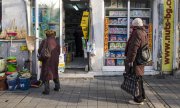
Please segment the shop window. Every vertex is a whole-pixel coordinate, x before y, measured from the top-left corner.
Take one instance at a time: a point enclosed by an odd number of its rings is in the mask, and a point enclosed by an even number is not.
[[[52,29],[52,30],[56,31],[56,35],[58,38],[60,34],[59,29],[59,22],[60,24],[59,19],[60,19],[59,4],[59,0],[40,0],[38,1],[39,5],[39,19],[38,17],[39,23],[39,37],[43,39],[46,37],[44,31],[48,29]],[[36,20],[35,13],[35,0],[32,0],[31,3],[32,4],[31,11],[31,17],[32,27],[31,25],[32,29],[32,34],[36,35],[35,34],[35,24]]]
[[[133,19],[138,17],[142,19],[146,28],[147,33],[149,37],[149,45],[151,48],[152,51],[152,25],[151,10],[151,6],[152,2],[149,0],[105,0],[105,24],[104,29],[105,27],[104,42],[104,65],[107,66],[124,66],[125,52],[126,43],[132,30],[131,29],[131,24]],[[128,12],[130,9],[130,14],[128,17]],[[130,4],[130,6],[128,6],[128,1]],[[128,25],[128,20],[131,23],[129,24]],[[151,63],[147,65],[152,65]]]

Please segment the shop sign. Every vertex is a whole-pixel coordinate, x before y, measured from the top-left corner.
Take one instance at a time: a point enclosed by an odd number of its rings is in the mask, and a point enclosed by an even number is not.
[[[104,26],[105,24],[104,30],[105,28],[104,33],[104,52],[108,52],[108,29],[109,19],[107,18],[105,18],[105,21],[104,24],[105,22]]]
[[[83,14],[81,22],[82,32],[83,30],[84,39],[87,39],[88,35],[88,30],[89,16],[89,12],[88,11],[84,11]]]
[[[149,47],[151,50],[152,52],[152,23],[149,23],[148,29],[149,33],[148,31],[148,37],[149,41],[148,44],[149,42]]]
[[[163,28],[163,36],[162,51],[162,71],[172,71],[173,52],[174,36],[174,0],[164,0],[164,13]]]
[[[21,45],[20,48],[21,51],[28,51],[27,45]]]

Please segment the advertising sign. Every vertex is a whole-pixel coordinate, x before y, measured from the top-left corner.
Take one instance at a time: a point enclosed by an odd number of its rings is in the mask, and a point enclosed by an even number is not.
[[[88,28],[89,16],[89,12],[88,11],[84,11],[83,14],[81,22],[82,32],[83,30],[84,39],[87,39],[88,35]]]
[[[172,71],[173,56],[173,52],[174,36],[174,0],[164,0],[164,15],[163,19],[164,17],[163,24],[163,34],[162,38],[163,36],[162,51],[162,71],[164,71],[168,72]]]

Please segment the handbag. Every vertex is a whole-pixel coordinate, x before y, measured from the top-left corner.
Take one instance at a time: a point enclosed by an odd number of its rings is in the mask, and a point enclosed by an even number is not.
[[[38,60],[42,61],[46,59],[49,59],[51,56],[51,50],[49,45],[48,44],[47,40],[45,40],[45,42],[41,51],[40,52],[39,57],[38,55]]]
[[[135,97],[139,96],[140,95],[139,88],[139,82],[140,80],[138,76],[136,76],[133,70],[133,67],[130,67],[130,72],[128,73],[123,73],[124,79],[123,83],[121,85],[121,89],[122,89],[129,94]]]

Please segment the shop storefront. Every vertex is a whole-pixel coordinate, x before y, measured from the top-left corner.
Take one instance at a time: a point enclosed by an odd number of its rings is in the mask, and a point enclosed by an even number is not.
[[[89,27],[89,36],[90,43],[87,42],[86,45],[89,44],[94,47],[93,55],[88,56],[88,65],[91,70],[91,74],[97,75],[106,74],[108,71],[111,75],[116,74],[122,74],[124,71],[124,49],[131,32],[131,23],[134,18],[139,17],[143,19],[149,38],[149,45],[151,49],[153,61],[145,67],[145,74],[153,74],[157,70],[170,71],[179,67],[177,60],[178,54],[179,38],[176,37],[180,35],[179,34],[178,25],[180,21],[178,16],[172,12],[171,23],[174,24],[171,30],[171,42],[170,52],[166,50],[167,53],[173,52],[173,54],[170,54],[170,61],[168,66],[163,64],[167,58],[164,54],[165,49],[164,45],[166,44],[164,38],[165,34],[163,34],[165,21],[166,21],[163,15],[165,12],[163,9],[167,8],[169,3],[171,3],[171,6],[175,8],[175,13],[179,12],[179,0],[143,0],[95,0],[80,0],[84,5],[82,6],[88,6],[86,10],[90,9],[89,12],[89,17],[91,21]],[[84,14],[77,11],[71,12],[67,6],[68,5],[74,9],[73,6],[78,6],[79,5],[77,1],[69,0],[52,0],[48,1],[44,0],[33,0],[29,1],[23,0],[19,0],[20,4],[25,10],[18,12],[24,14],[21,21],[17,20],[18,26],[24,25],[26,29],[29,36],[35,35],[38,39],[36,41],[36,50],[33,56],[33,66],[34,72],[39,72],[39,65],[37,59],[37,51],[40,41],[45,38],[44,31],[46,29],[54,29],[57,33],[57,40],[61,46],[61,51],[62,53],[60,57],[62,61],[61,67],[64,60],[66,65],[67,56],[70,58],[74,53],[74,46],[75,48],[74,40],[69,40],[72,38],[66,35],[72,36],[77,24],[81,26],[81,20],[77,19]],[[12,16],[18,17],[11,12],[11,14],[6,14],[4,13],[2,17],[7,16],[8,18]],[[2,29],[5,29],[7,25],[5,20],[2,20]],[[4,52],[0,52],[1,56],[6,57],[8,56]],[[68,15],[70,17],[68,21],[66,14],[68,13],[72,13],[72,16]],[[67,42],[70,50],[67,54],[67,48]],[[21,43],[25,43],[25,40],[21,40]],[[9,40],[6,44],[10,45]],[[23,58],[27,59],[28,55]],[[27,52],[23,52],[25,56]],[[18,61],[23,62],[23,59]],[[1,11],[4,12],[10,12],[8,11]],[[70,22],[72,19],[74,22]],[[90,54],[93,52],[89,51]],[[65,56],[65,52],[67,55]]]

